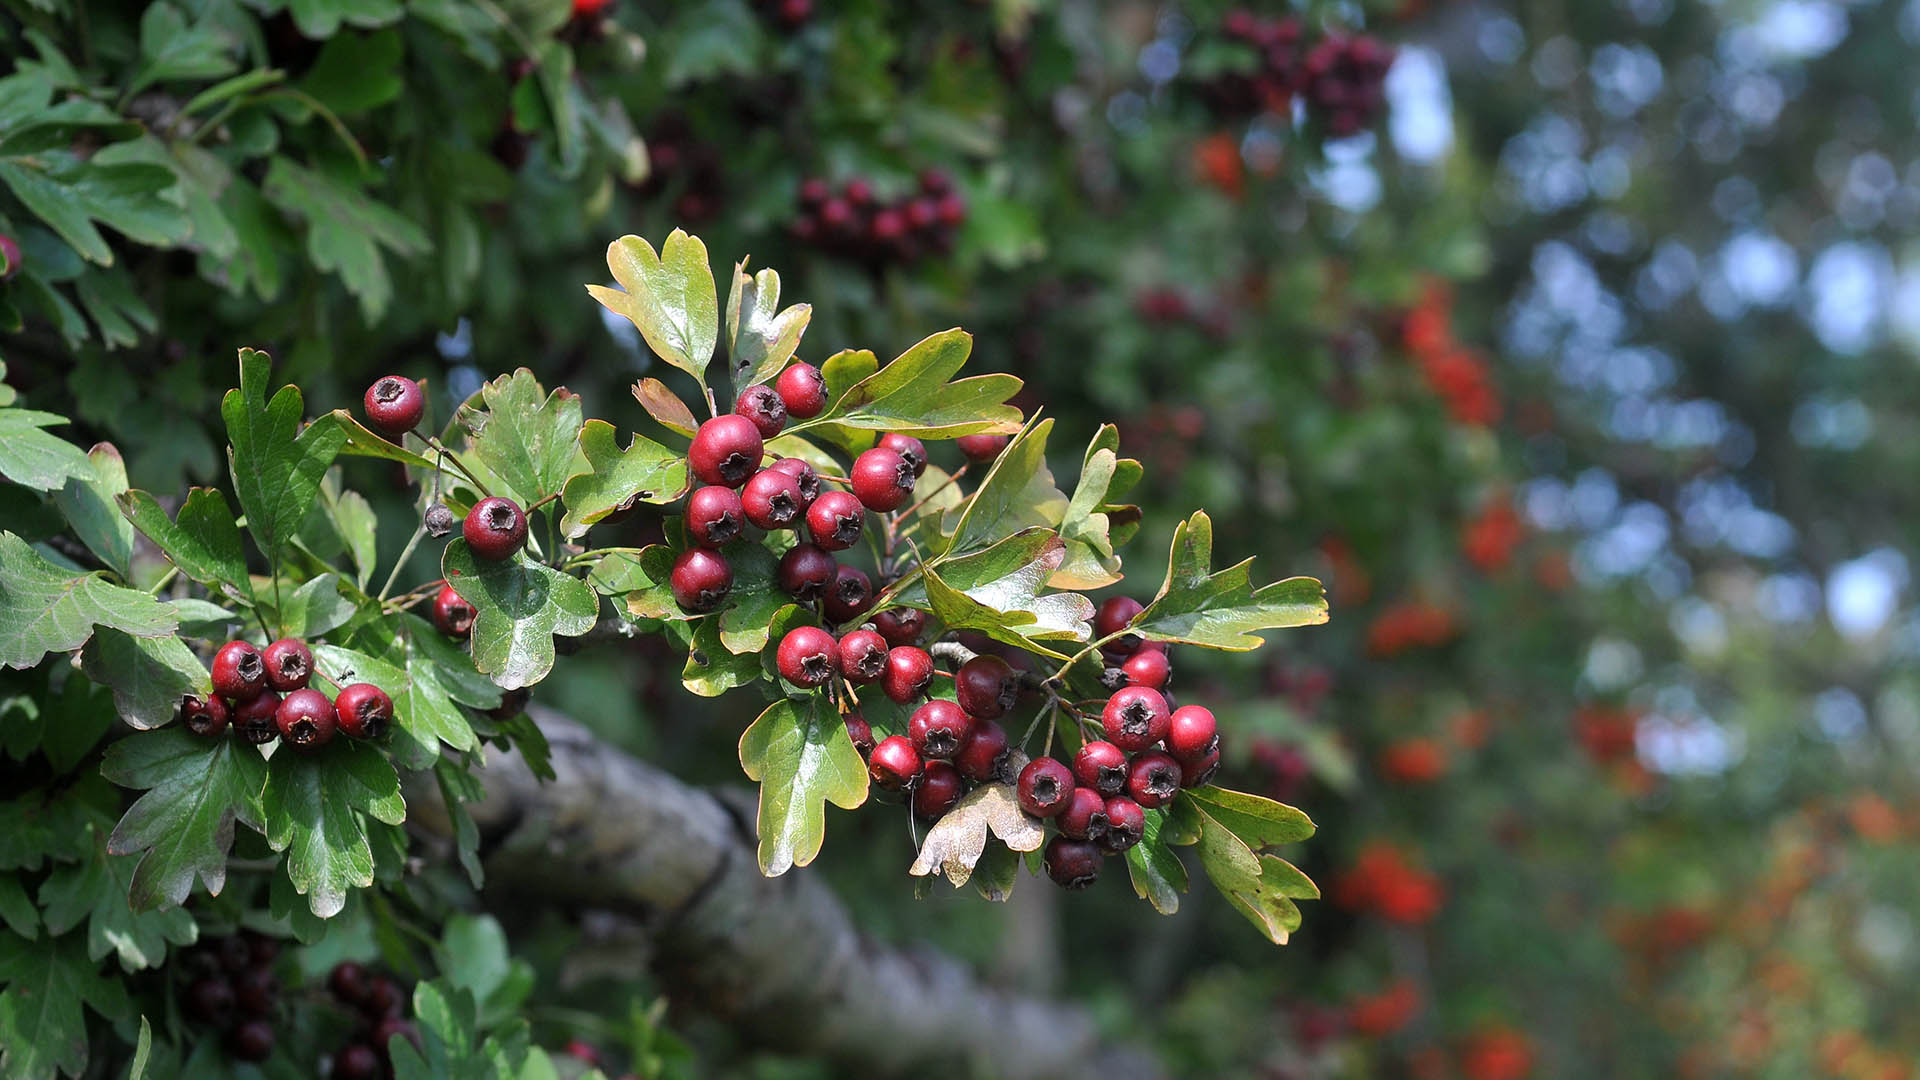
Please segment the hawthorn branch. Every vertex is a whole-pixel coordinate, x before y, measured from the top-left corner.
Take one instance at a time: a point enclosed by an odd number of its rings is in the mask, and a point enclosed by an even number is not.
[[[487,797],[470,808],[480,832],[490,896],[533,895],[546,904],[615,914],[644,926],[651,943],[650,964],[675,1001],[716,1016],[746,1043],[827,1057],[857,1075],[955,1075],[969,1071],[1014,1080],[1085,1077],[1112,1080],[1160,1075],[1158,1066],[1136,1050],[1104,1046],[1092,1019],[1076,1008],[985,987],[959,962],[935,952],[899,949],[868,939],[822,879],[801,869],[771,880],[757,870],[751,806],[738,815],[716,794],[692,787],[601,742],[586,729],[542,709],[535,716],[550,742],[556,781],[541,784],[518,755],[491,752],[483,776]],[[413,826],[445,842],[453,833],[437,792],[423,791],[409,804]]]

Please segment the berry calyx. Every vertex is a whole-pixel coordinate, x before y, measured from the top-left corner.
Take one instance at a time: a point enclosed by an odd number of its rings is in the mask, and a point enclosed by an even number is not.
[[[858,714],[849,714],[843,719],[850,739],[856,750],[864,759],[870,756],[875,747],[875,742],[870,725]]]
[[[1075,787],[1069,795],[1064,808],[1056,817],[1059,829],[1064,835],[1073,839],[1098,842],[1103,840],[1108,830],[1108,820],[1106,814],[1107,798],[1090,787]]]
[[[719,485],[708,485],[695,490],[688,500],[685,524],[690,538],[700,547],[716,549],[740,537],[745,529],[745,514],[740,495],[730,487]]]
[[[1104,638],[1123,630],[1144,608],[1138,601],[1129,596],[1113,596],[1104,601],[1096,611],[1093,623],[1093,631],[1096,638]],[[1126,635],[1102,646],[1103,651],[1115,656],[1130,656],[1138,646],[1141,639],[1136,635]]]
[[[269,644],[262,653],[268,685],[284,694],[307,686],[314,669],[312,653],[304,642],[294,638],[281,638]]]
[[[226,644],[216,653],[211,668],[211,679],[214,692],[220,696],[236,702],[251,699],[267,686],[267,675],[265,663],[259,651],[251,643],[235,640]]]
[[[877,631],[892,645],[911,645],[917,643],[924,631],[927,619],[926,613],[918,609],[901,607],[888,609],[874,616],[873,622]]]
[[[243,741],[253,745],[263,745],[278,738],[280,733],[276,721],[276,714],[281,702],[281,695],[269,689],[263,689],[251,698],[233,708],[230,713],[231,722],[235,731]]]
[[[887,671],[889,645],[878,632],[862,628],[850,631],[841,638],[839,644],[839,669],[848,682],[863,685],[880,680]]]
[[[1105,811],[1107,830],[1104,836],[1095,841],[1103,850],[1111,854],[1119,854],[1136,845],[1144,834],[1145,822],[1144,811],[1141,805],[1132,799],[1124,796],[1117,796],[1107,800]]]
[[[810,463],[800,457],[783,457],[776,460],[769,468],[785,473],[795,479],[807,507],[820,495],[821,483],[818,474]]]
[[[727,414],[712,418],[701,425],[694,436],[689,452],[689,465],[695,476],[704,484],[740,487],[759,470],[764,451],[764,443],[759,429],[746,417]]]
[[[264,1019],[252,1019],[230,1029],[224,1042],[229,1055],[238,1060],[257,1063],[265,1060],[272,1054],[276,1039],[272,1025]]]
[[[977,434],[958,437],[956,444],[966,458],[974,462],[988,462],[996,458],[1009,442],[1008,436],[995,434]]]
[[[911,646],[896,646],[888,651],[886,669],[881,681],[882,690],[889,699],[900,704],[910,704],[923,695],[934,673],[933,659],[925,650]]]
[[[419,384],[413,380],[399,375],[386,375],[374,381],[365,392],[363,403],[369,427],[387,439],[396,441],[419,424],[424,415],[425,399]]]
[[[178,709],[178,714],[184,727],[193,734],[207,737],[216,736],[224,732],[229,722],[228,708],[222,699],[217,696],[202,698],[196,695],[184,695],[181,700]]]
[[[433,621],[441,632],[455,638],[466,638],[470,632],[476,613],[472,606],[454,590],[450,584],[443,583],[436,594],[432,610]]]
[[[1017,780],[1016,795],[1021,806],[1028,814],[1045,819],[1057,816],[1066,809],[1071,793],[1075,787],[1074,776],[1065,764],[1052,757],[1042,757],[1031,760],[1022,769]]]
[[[913,492],[916,477],[913,466],[894,451],[879,446],[865,451],[856,458],[851,474],[852,492],[866,508],[879,512],[893,511],[904,505]]]
[[[469,512],[463,524],[463,536],[475,557],[487,561],[499,561],[511,558],[525,543],[527,532],[527,517],[521,507],[511,499],[496,496],[480,500]]]
[[[784,592],[798,600],[811,601],[823,597],[833,578],[838,565],[832,557],[816,545],[803,543],[788,550],[782,557],[777,568],[777,581]]]
[[[1097,880],[1102,862],[1102,854],[1093,843],[1057,835],[1049,841],[1044,851],[1043,860],[1049,878],[1064,889],[1076,891],[1089,887]]]
[[[1126,790],[1131,799],[1146,809],[1160,808],[1175,797],[1180,788],[1183,775],[1179,762],[1170,754],[1157,750],[1150,750],[1137,755],[1128,767]]]
[[[991,720],[1004,715],[1016,705],[1019,691],[1018,676],[1006,661],[995,655],[980,655],[964,663],[955,674],[956,696],[961,708],[973,717]]]
[[[1187,705],[1175,710],[1170,718],[1165,738],[1168,751],[1176,758],[1199,758],[1219,751],[1219,741],[1216,718],[1210,710],[1198,705]]]
[[[914,812],[923,819],[934,820],[944,816],[959,800],[965,792],[965,783],[955,766],[945,761],[929,761],[915,786],[912,803]]]
[[[747,520],[757,527],[770,531],[797,527],[805,511],[805,501],[795,478],[784,472],[772,469],[763,469],[752,477],[742,490],[740,500]]]
[[[1129,752],[1140,751],[1165,737],[1170,723],[1169,710],[1164,696],[1158,691],[1146,687],[1134,686],[1121,689],[1109,698],[1102,715],[1102,726],[1108,741]]]
[[[1116,795],[1125,790],[1128,778],[1128,762],[1125,752],[1113,743],[1101,740],[1094,740],[1086,743],[1075,753],[1072,772],[1080,785],[1094,789],[1104,796]]]
[[[828,404],[825,380],[818,368],[806,363],[794,363],[785,368],[775,380],[774,387],[784,404],[788,415],[796,419],[810,419],[820,414]]]
[[[298,689],[287,695],[280,703],[275,712],[275,721],[281,738],[300,749],[316,749],[330,741],[335,735],[338,725],[335,704],[319,691],[311,689]]]
[[[899,433],[889,432],[882,435],[877,442],[878,447],[894,451],[911,466],[916,479],[924,473],[928,460],[926,447],[920,439]]]
[[[1006,733],[999,723],[989,720],[976,722],[971,733],[953,759],[962,776],[972,781],[983,783],[1001,779],[1006,767],[1010,751]]]
[[[882,739],[873,749],[869,757],[869,777],[875,786],[888,791],[899,791],[906,787],[921,771],[921,759],[909,739],[899,734]]]
[[[1171,665],[1167,655],[1163,650],[1142,648],[1138,650],[1120,666],[1129,685],[1146,687],[1158,690],[1164,690],[1171,673]]]
[[[956,703],[942,699],[933,699],[920,706],[912,715],[908,724],[908,733],[917,752],[925,759],[945,759],[953,757],[972,733],[974,722]]]
[[[672,567],[669,584],[676,602],[683,610],[694,613],[711,611],[719,606],[729,594],[733,583],[733,575],[730,565],[719,554],[700,548],[693,548],[682,553]]]
[[[839,665],[839,644],[828,631],[815,626],[802,626],[789,631],[781,640],[776,651],[776,665],[782,678],[797,686],[811,688],[823,685],[831,679]]]
[[[851,622],[866,612],[873,600],[871,581],[867,574],[857,568],[841,565],[836,567],[834,577],[823,597],[823,609],[829,619],[838,624]]]
[[[394,716],[393,705],[389,696],[378,686],[363,682],[349,685],[341,690],[333,703],[341,732],[351,737],[361,739],[377,739],[392,727]]]
[[[760,384],[744,388],[736,400],[733,412],[750,420],[758,431],[763,440],[776,437],[785,426],[788,411],[782,398],[773,387],[765,384]]]
[[[853,493],[839,489],[832,489],[821,493],[806,510],[806,520],[809,533],[815,544],[827,551],[843,550],[852,547],[860,539],[866,509]]]

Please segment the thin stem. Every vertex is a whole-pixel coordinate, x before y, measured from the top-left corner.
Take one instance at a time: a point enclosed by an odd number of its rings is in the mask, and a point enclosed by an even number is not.
[[[148,591],[152,595],[158,596],[177,576],[179,572],[177,566],[170,566]]]
[[[415,551],[421,539],[425,534],[424,526],[415,530],[394,564],[380,591],[375,598],[377,602],[385,602],[400,572]]]
[[[457,471],[484,497],[491,497],[491,492],[464,465],[453,452],[444,446],[437,437],[427,436],[427,443],[442,454],[446,463],[451,465]]]
[[[554,501],[560,497],[560,492],[556,491],[545,496],[526,508],[526,512],[530,514],[534,511],[539,509]]]
[[[963,465],[949,476],[945,482],[908,507],[889,518],[889,532],[891,536],[900,521],[911,517],[931,500],[956,483],[967,471],[969,465]]]

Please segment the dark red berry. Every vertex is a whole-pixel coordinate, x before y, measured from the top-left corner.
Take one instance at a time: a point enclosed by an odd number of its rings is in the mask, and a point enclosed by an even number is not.
[[[1107,822],[1107,833],[1095,842],[1105,851],[1112,854],[1122,853],[1139,842],[1144,833],[1145,823],[1144,811],[1140,804],[1125,796],[1116,796],[1107,800],[1105,811]]]
[[[911,645],[917,643],[924,632],[927,619],[926,612],[913,608],[899,607],[885,610],[875,615],[873,619],[876,630],[892,645]]]
[[[362,682],[350,685],[342,689],[335,700],[334,706],[340,730],[351,738],[376,739],[386,733],[392,726],[394,719],[394,707],[389,695],[379,687],[372,684]]]
[[[1130,752],[1142,750],[1165,737],[1169,729],[1170,717],[1166,700],[1160,692],[1146,687],[1133,686],[1121,689],[1110,697],[1102,713],[1102,724],[1107,740]]]
[[[802,181],[798,192],[800,201],[804,204],[810,206],[816,206],[824,202],[830,195],[830,188],[826,180],[816,177],[809,177]]]
[[[243,1014],[251,1016],[268,1016],[273,1012],[279,1001],[280,985],[268,968],[255,966],[247,969],[233,979],[233,994],[236,1007]]]
[[[813,501],[805,514],[809,532],[817,545],[828,552],[851,548],[860,538],[866,510],[857,497],[850,492],[840,489],[832,489],[823,492]]]
[[[180,701],[178,713],[184,727],[193,734],[210,737],[220,735],[226,730],[229,720],[228,708],[222,699],[216,696],[202,698],[196,695],[184,695]]]
[[[888,651],[885,673],[882,678],[882,688],[887,697],[897,703],[908,705],[923,695],[934,673],[933,659],[925,650],[911,646],[896,646]]]
[[[785,473],[795,479],[807,508],[820,495],[821,483],[817,473],[809,462],[799,457],[783,457],[776,460],[769,468]]]
[[[1218,771],[1221,761],[1221,752],[1217,748],[1204,755],[1178,759],[1182,770],[1181,787],[1192,788],[1203,786],[1210,782]]]
[[[1073,759],[1073,772],[1080,785],[1095,789],[1105,796],[1115,795],[1125,790],[1128,774],[1128,765],[1126,753],[1113,743],[1101,740],[1085,742]]]
[[[869,228],[872,239],[878,244],[887,245],[899,240],[907,232],[907,221],[900,211],[890,208],[875,213]]]
[[[257,1062],[265,1061],[271,1055],[275,1045],[275,1033],[271,1024],[265,1020],[253,1019],[237,1025],[226,1034],[225,1045],[230,1056],[240,1061]]]
[[[1041,757],[1029,761],[1018,776],[1017,797],[1025,812],[1041,818],[1052,818],[1065,810],[1075,786],[1073,773],[1064,764],[1052,757]]]
[[[346,1046],[335,1055],[331,1080],[379,1080],[384,1075],[380,1054],[365,1043],[354,1043]]]
[[[273,689],[285,693],[305,687],[313,674],[314,667],[313,656],[305,642],[291,638],[283,638],[270,643],[262,653],[268,683]]]
[[[711,549],[717,549],[741,536],[745,527],[745,514],[740,496],[734,489],[720,485],[708,485],[695,490],[689,498],[685,522],[690,538],[699,546]]]
[[[751,420],[741,416],[727,414],[708,420],[699,427],[689,450],[689,463],[694,476],[704,483],[738,488],[759,471],[764,452],[764,443],[759,430]]]
[[[211,670],[212,686],[215,693],[234,702],[249,700],[267,686],[265,662],[260,653],[252,644],[242,641],[230,641],[215,654]]]
[[[871,581],[866,573],[854,567],[842,565],[836,567],[834,578],[823,597],[823,609],[828,618],[837,625],[851,622],[866,612],[873,600]]]
[[[1164,690],[1171,672],[1171,664],[1164,650],[1143,648],[1138,650],[1120,666],[1129,685],[1146,687],[1158,690]]]
[[[920,188],[925,194],[937,196],[947,194],[951,189],[951,178],[942,170],[935,167],[928,167],[919,174],[919,182]]]
[[[1128,795],[1143,807],[1153,809],[1163,806],[1177,794],[1181,786],[1182,774],[1180,765],[1172,755],[1155,749],[1137,755],[1129,766],[1126,788]]]
[[[873,749],[869,757],[869,776],[874,785],[888,791],[898,791],[906,787],[921,771],[921,760],[909,739],[899,734],[882,739]]]
[[[864,506],[877,512],[893,511],[904,505],[913,492],[916,475],[912,465],[894,451],[876,447],[863,452],[856,458],[851,474],[852,492]]]
[[[912,804],[915,813],[924,819],[935,820],[944,816],[959,800],[965,792],[965,784],[958,770],[951,763],[936,760],[928,762],[914,788]]]
[[[782,556],[777,569],[777,580],[782,590],[797,600],[810,601],[823,597],[833,578],[838,565],[832,557],[816,545],[803,543],[790,549]]]
[[[318,690],[299,688],[286,696],[276,709],[275,718],[279,733],[285,741],[303,750],[316,749],[331,741],[337,731],[338,721],[334,703]]]
[[[250,963],[257,968],[271,965],[279,955],[281,946],[278,939],[249,931],[242,935],[249,948]]]
[[[861,207],[869,205],[873,202],[874,194],[871,183],[863,178],[857,177],[846,182],[843,188],[843,194],[847,201],[854,206]]]
[[[876,444],[881,448],[892,450],[910,465],[916,478],[924,474],[927,463],[927,450],[922,440],[903,434],[890,432],[882,435]]]
[[[231,983],[226,978],[218,976],[208,976],[196,980],[187,986],[184,993],[183,1007],[187,1014],[194,1019],[213,1026],[223,1027],[232,1020],[236,1006],[235,997]]]
[[[1137,600],[1126,596],[1115,596],[1107,599],[1097,609],[1093,623],[1093,631],[1096,638],[1104,638],[1123,630],[1144,608]],[[1103,650],[1117,656],[1131,655],[1139,642],[1137,635],[1127,635],[1103,646]]]
[[[828,404],[825,381],[819,369],[807,363],[794,363],[783,370],[776,379],[774,385],[785,406],[788,416],[797,419],[810,419],[820,414]]]
[[[1098,842],[1104,838],[1108,828],[1106,813],[1107,799],[1094,789],[1082,786],[1073,788],[1067,799],[1065,806],[1056,819],[1061,832],[1070,838]]]
[[[432,612],[434,623],[440,631],[454,638],[466,638],[469,634],[476,615],[474,608],[449,584],[443,582],[435,597]]]
[[[281,703],[281,695],[271,690],[262,690],[253,697],[233,707],[230,713],[231,721],[236,732],[243,741],[255,745],[262,745],[280,737],[275,715]]]
[[[513,557],[525,543],[527,532],[527,517],[521,507],[511,499],[496,496],[481,500],[471,509],[463,524],[463,535],[469,548],[476,558],[488,561],[500,561]]]
[[[984,783],[1002,779],[1009,755],[1007,735],[1001,725],[990,720],[976,722],[971,733],[953,760],[963,776],[972,781]]]
[[[217,938],[212,946],[221,969],[231,976],[237,976],[249,968],[253,962],[251,949],[247,942],[238,935]]]
[[[717,554],[698,547],[682,553],[673,565],[670,577],[670,588],[677,603],[685,612],[700,613],[713,610],[725,600],[733,585],[733,573],[727,561]]]
[[[849,714],[843,719],[850,739],[856,750],[864,758],[869,757],[876,746],[870,725],[858,714]]]
[[[770,531],[798,527],[804,513],[805,502],[795,478],[784,472],[765,468],[750,479],[741,492],[741,503],[747,520],[759,528]]]
[[[776,665],[782,678],[797,686],[812,688],[826,684],[838,668],[839,646],[832,634],[818,627],[802,626],[786,632],[776,650]]]
[[[425,403],[424,395],[418,383],[404,376],[388,375],[380,378],[370,385],[364,396],[363,404],[369,428],[391,440],[396,440],[419,424],[424,415]]]
[[[967,214],[966,201],[959,194],[950,193],[940,197],[938,205],[938,218],[941,225],[950,228],[957,227],[965,221]]]
[[[407,997],[393,980],[384,976],[374,976],[368,982],[366,992],[360,1003],[364,1013],[372,1018],[378,1019],[398,1016],[407,1005]],[[378,1045],[385,1047],[385,1039],[379,1039]]]
[[[1218,751],[1219,741],[1216,719],[1209,709],[1196,705],[1188,705],[1175,710],[1170,717],[1166,740],[1168,751],[1177,758],[1199,758]]]
[[[933,699],[920,706],[911,716],[908,726],[908,733],[917,752],[925,759],[947,759],[955,755],[971,733],[974,725],[973,720],[956,703],[942,699]]]
[[[342,961],[334,966],[329,975],[328,985],[335,998],[345,1004],[359,1006],[366,1000],[370,985],[366,971],[360,964],[350,961]]]
[[[1018,676],[1006,661],[995,655],[979,655],[963,664],[955,674],[956,696],[961,708],[974,717],[982,719],[995,719],[1006,714],[1017,704],[1019,689]]]
[[[844,198],[830,197],[820,207],[818,219],[822,227],[832,233],[843,233],[852,225],[854,218],[854,210]],[[789,401],[789,415],[800,416],[793,408]]]
[[[396,1037],[403,1038],[417,1050],[421,1045],[420,1035],[412,1023],[394,1014],[381,1020],[374,1026],[373,1037],[375,1044],[384,1051],[391,1054],[391,1040]]]
[[[956,441],[958,448],[970,461],[985,462],[994,460],[1010,441],[1008,436],[996,434],[977,434],[958,437]]]
[[[764,440],[773,438],[779,434],[785,425],[788,414],[784,401],[774,387],[766,384],[759,384],[745,388],[735,401],[734,413],[750,420]]]
[[[0,282],[8,281],[15,277],[22,264],[22,253],[15,238],[9,235],[0,234],[0,263],[4,264],[0,269]]]
[[[845,634],[839,641],[839,664],[841,672],[850,682],[863,685],[878,681],[886,674],[889,645],[880,634],[868,629],[856,629]]]
[[[1097,880],[1102,863],[1102,854],[1093,843],[1057,835],[1049,841],[1044,851],[1043,859],[1049,878],[1064,889],[1077,891],[1089,887]]]

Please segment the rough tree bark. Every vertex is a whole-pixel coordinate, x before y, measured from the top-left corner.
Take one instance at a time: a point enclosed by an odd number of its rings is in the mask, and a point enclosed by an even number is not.
[[[486,800],[470,808],[480,829],[489,895],[537,891],[542,902],[616,913],[639,920],[650,936],[652,968],[677,1003],[692,1006],[728,1024],[746,1043],[827,1057],[859,1076],[980,1074],[1016,1080],[1083,1077],[1113,1080],[1160,1075],[1159,1067],[1137,1050],[1103,1045],[1092,1021],[1078,1009],[986,988],[961,964],[939,953],[898,950],[864,937],[827,885],[803,869],[770,880],[758,873],[751,819],[740,821],[714,793],[692,787],[605,744],[578,725],[543,710],[535,716],[551,743],[556,782],[540,783],[517,755],[491,751],[485,771]],[[444,839],[452,832],[437,793],[409,801],[415,826]]]

